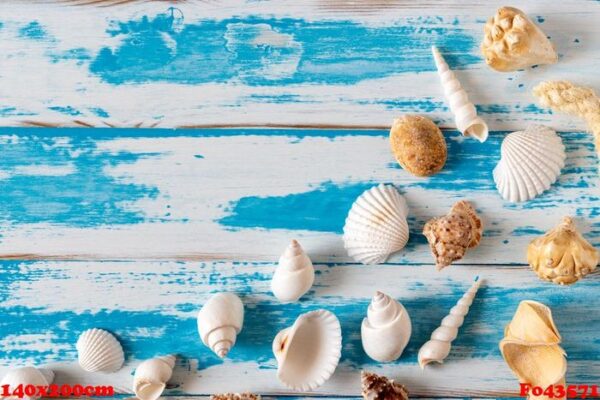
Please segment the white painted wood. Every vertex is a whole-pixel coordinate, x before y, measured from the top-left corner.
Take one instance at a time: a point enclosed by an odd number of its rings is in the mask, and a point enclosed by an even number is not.
[[[68,190],[64,192],[59,182],[46,188],[52,201],[34,197],[25,201],[43,204],[32,209],[39,218],[22,220],[21,210],[2,230],[0,254],[4,257],[100,259],[151,258],[200,260],[205,259],[276,260],[290,239],[297,237],[315,261],[353,261],[346,256],[341,234],[311,229],[310,218],[328,218],[340,231],[353,198],[338,199],[339,194],[317,196],[314,204],[305,200],[293,202],[284,198],[326,189],[330,185],[343,188],[361,183],[366,188],[381,182],[393,183],[405,194],[409,207],[411,238],[407,247],[389,261],[401,263],[432,263],[433,259],[421,231],[426,220],[446,213],[454,202],[463,199],[472,200],[483,220],[485,236],[479,247],[470,251],[462,262],[488,264],[525,263],[525,250],[529,241],[557,224],[563,216],[574,215],[580,229],[592,243],[598,244],[598,205],[592,200],[600,195],[596,173],[596,157],[586,135],[564,135],[569,150],[567,169],[553,188],[536,201],[517,205],[504,202],[495,189],[491,175],[496,161],[489,153],[497,150],[502,136],[495,134],[481,154],[470,154],[467,149],[480,151],[477,143],[451,154],[453,164],[434,180],[416,178],[397,167],[384,131],[381,136],[296,137],[290,136],[260,136],[111,138],[80,145],[68,136],[49,139],[19,137],[20,145],[37,152],[39,140],[59,154],[69,154],[60,160],[62,168],[37,165],[46,174],[61,174]],[[65,221],[52,219],[55,207],[77,210],[79,202],[101,203],[105,201],[122,213],[134,213],[141,219],[130,223],[105,223],[100,210],[82,207],[81,216],[76,215]],[[155,197],[127,197],[114,203],[93,187],[106,184],[106,178],[113,182],[104,190],[117,195],[131,184],[157,191]],[[258,198],[250,211],[250,226],[228,226],[221,220],[235,213],[237,202],[248,196]],[[262,204],[260,198],[277,200],[281,205],[277,216]],[[34,162],[58,163],[52,153],[34,153]],[[9,180],[6,195],[9,200],[24,188]],[[73,168],[89,183],[71,188]],[[313,208],[323,202],[342,209],[322,210],[315,217]],[[277,228],[278,220],[291,218],[305,222]],[[8,178],[21,176],[9,165],[2,173]],[[140,155],[137,160],[119,159],[118,154]],[[37,171],[30,171],[33,186],[40,179]],[[460,136],[448,135],[449,143],[457,141],[465,144]],[[81,217],[90,226],[71,222]],[[31,161],[25,159],[22,169],[29,170]],[[101,161],[114,154],[115,162]],[[13,148],[6,142],[5,153]],[[6,204],[12,209],[21,205]]]
[[[255,361],[239,361],[234,358],[245,351],[243,345],[232,351],[233,359],[207,367],[202,360],[210,360],[209,350],[201,345],[195,329],[196,312],[213,291],[228,290],[241,294],[247,311],[268,305],[270,320],[246,319],[241,335],[261,335],[272,336],[296,317],[287,313],[321,307],[343,313],[344,344],[343,359],[334,376],[316,394],[358,397],[360,388],[359,373],[362,368],[388,375],[407,385],[411,394],[418,396],[517,396],[518,386],[495,346],[504,326],[509,320],[518,302],[528,296],[548,304],[552,309],[566,349],[570,354],[567,380],[579,384],[596,382],[600,376],[600,363],[583,355],[586,348],[592,356],[597,350],[593,325],[581,318],[586,306],[591,311],[599,305],[595,295],[599,274],[593,274],[570,288],[539,281],[526,267],[454,266],[442,273],[435,272],[431,266],[381,266],[372,268],[353,265],[317,265],[315,286],[294,310],[277,302],[268,289],[274,264],[145,262],[27,262],[3,267],[12,269],[12,278],[2,292],[6,299],[0,307],[11,316],[16,306],[35,314],[40,325],[21,330],[28,332],[2,339],[3,348],[23,351],[31,357],[17,362],[45,364],[57,372],[57,383],[112,384],[119,391],[129,393],[133,371],[141,353],[164,353],[183,348],[170,386],[175,393],[207,394],[229,391],[250,391],[265,394],[293,394],[278,383],[275,377],[275,361],[268,347],[256,352],[252,346],[245,348],[257,356]],[[415,328],[407,351],[397,363],[376,365],[363,356],[358,337],[360,324],[370,297],[377,288],[406,304]],[[429,367],[422,372],[416,362],[416,349],[428,339],[429,331],[448,310],[424,304],[441,300],[449,307],[469,285],[477,274],[484,282],[450,355],[444,365]],[[126,342],[127,362],[122,370],[110,375],[85,373],[76,365],[74,343],[65,342],[65,334],[74,341],[83,324],[93,323],[95,318]],[[158,318],[176,318],[168,323],[177,326],[177,338],[158,328],[150,320],[138,330],[123,331],[121,327],[128,324],[125,318],[137,318],[143,314],[154,321]],[[0,374],[16,361],[4,358],[1,362]],[[155,344],[152,349],[136,347],[136,343],[144,340]],[[118,312],[112,320],[102,316],[108,310]],[[194,306],[183,312],[180,307],[191,302]],[[51,318],[62,318],[59,325]],[[422,309],[414,307],[424,301]]]
[[[420,110],[419,101],[425,100],[445,105],[435,72],[406,72],[351,84],[318,83],[250,85],[235,80],[194,85],[153,82],[117,85],[108,84],[89,71],[90,59],[63,59],[64,54],[73,49],[83,49],[93,60],[102,47],[117,48],[123,37],[106,34],[113,21],[125,22],[146,16],[151,18],[167,10],[164,2],[131,2],[111,7],[68,6],[61,2],[32,3],[12,0],[0,3],[3,27],[0,31],[2,73],[0,77],[1,107],[7,109],[0,119],[1,125],[126,126],[162,126],[260,125],[367,126],[387,127],[398,114],[409,112],[427,113],[444,126],[453,127],[452,116],[440,106]],[[505,74],[492,71],[481,61],[458,73],[474,103],[489,108],[484,116],[492,129],[518,129],[530,122],[545,122],[560,130],[583,129],[584,125],[570,117],[542,114],[527,107],[536,103],[530,92],[535,83],[548,79],[568,79],[600,89],[600,77],[596,72],[600,57],[598,47],[600,6],[594,1],[570,0],[558,2],[519,1],[512,5],[520,7],[532,15],[544,17],[543,28],[555,43],[561,56],[558,65]],[[293,17],[308,21],[352,21],[371,28],[395,25],[420,25],[425,29],[456,27],[477,42],[482,34],[484,21],[503,3],[499,1],[481,3],[453,1],[407,2],[400,1],[359,3],[332,0],[292,2],[246,2],[238,0],[224,4],[197,1],[176,3],[184,18],[180,24],[196,23],[204,19],[221,20],[235,15],[240,17],[257,16]],[[33,21],[39,21],[52,39],[33,40],[19,37],[19,29]],[[294,36],[278,34],[276,28],[263,26],[265,45],[291,46]],[[280,74],[281,63],[267,58],[264,74]],[[50,107],[70,107],[78,112],[76,116]],[[97,117],[90,109],[104,109],[110,117]],[[469,54],[480,58],[476,45]],[[418,42],[419,48],[427,48],[431,43]],[[182,67],[181,74],[195,74]],[[294,74],[293,65],[285,73]],[[364,54],[356,54],[355,58],[360,61]],[[497,106],[506,108],[498,113]]]

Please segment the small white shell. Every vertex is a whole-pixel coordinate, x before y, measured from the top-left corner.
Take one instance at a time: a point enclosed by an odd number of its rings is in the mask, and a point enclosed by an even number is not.
[[[296,240],[292,240],[291,244],[288,246],[280,258],[271,282],[271,289],[276,298],[283,302],[292,302],[296,301],[310,289],[314,281],[314,268],[310,259]]]
[[[133,389],[136,396],[139,400],[155,400],[159,398],[164,390],[168,381],[171,378],[176,359],[174,355],[169,355],[146,360],[139,364],[134,374]]]
[[[273,342],[273,351],[278,363],[277,377],[280,381],[293,390],[304,391],[312,390],[320,386],[332,376],[339,362],[341,356],[342,336],[340,322],[334,314],[325,310],[316,310],[302,315],[298,317],[292,327],[284,329],[278,333]]]
[[[560,137],[552,129],[542,126],[532,126],[523,131],[514,132],[506,136],[501,147],[501,159],[493,171],[493,176],[498,190],[504,199],[511,202],[519,202],[531,200],[550,188],[557,179],[564,165],[566,156],[564,146]]]
[[[406,245],[409,237],[409,231],[407,221],[408,208],[404,199],[392,185],[381,184],[364,192],[356,199],[349,212],[345,222],[343,241],[349,256],[364,264],[378,264],[386,261],[391,254],[400,250]]]
[[[78,358],[80,366],[85,370],[89,372],[115,372],[121,368],[124,362],[124,353],[121,345],[115,337],[107,331],[102,329],[93,328],[85,331],[81,334],[76,344],[76,348],[78,352]]]
[[[471,136],[482,142],[486,141],[488,137],[488,127],[484,120],[479,117],[475,107],[469,99],[467,94],[439,51],[435,46],[432,46],[432,52],[444,92],[451,111],[454,115],[457,128],[464,136]]]
[[[0,386],[9,385],[9,392],[11,393],[22,384],[24,389],[27,385],[40,386],[48,386],[54,381],[54,375],[53,371],[46,369],[41,369],[29,366],[27,367],[21,367],[10,370],[3,378],[0,382]],[[30,397],[29,396],[19,397],[15,396],[3,397],[3,399],[30,399],[32,400],[40,398],[37,394]]]
[[[399,358],[410,339],[412,328],[411,321],[408,313],[404,307],[399,302],[385,294],[377,292],[373,298],[368,308],[367,317],[363,319],[361,330],[361,336],[363,348],[369,357],[376,361],[385,362],[390,362]]]
[[[239,297],[232,293],[219,293],[212,296],[200,310],[197,317],[198,329],[202,342],[207,346],[221,358],[225,357],[236,342],[237,335],[242,329],[244,318],[244,311],[243,304]]]

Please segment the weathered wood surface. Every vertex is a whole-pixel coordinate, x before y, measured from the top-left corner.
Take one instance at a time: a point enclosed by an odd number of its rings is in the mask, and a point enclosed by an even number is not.
[[[282,305],[271,295],[269,285],[274,267],[273,263],[189,262],[6,262],[2,264],[1,310],[2,364],[7,365],[15,361],[48,364],[58,372],[58,381],[97,384],[111,383],[120,390],[130,391],[132,371],[138,361],[158,354],[175,353],[181,356],[168,394],[207,394],[225,391],[252,391],[268,394],[291,394],[275,378],[276,363],[271,350],[271,341],[278,331],[290,325],[300,313],[319,308],[331,310],[340,318],[343,332],[343,353],[341,363],[332,379],[316,392],[320,394],[357,396],[360,392],[359,371],[364,368],[390,375],[406,385],[414,396],[504,396],[519,394],[517,382],[501,358],[498,347],[504,328],[522,299],[535,299],[551,306],[569,358],[567,381],[571,383],[595,383],[600,381],[600,344],[597,339],[598,315],[594,312],[600,305],[597,294],[600,284],[597,273],[572,287],[561,287],[540,281],[525,267],[454,266],[439,274],[427,265],[384,265],[373,267],[357,265],[317,265],[316,284],[300,303]],[[412,317],[413,333],[410,343],[399,361],[388,364],[374,363],[364,354],[360,341],[360,325],[375,288],[400,299]],[[236,344],[226,361],[221,361],[200,343],[196,328],[196,313],[211,293],[227,289],[241,295],[246,307],[245,324]],[[470,285],[476,275],[485,280],[445,364],[421,371],[417,364],[417,351],[450,308]],[[82,330],[95,326],[109,329],[118,335],[125,348],[127,360],[125,367],[115,375],[87,374],[76,366],[74,342]]]
[[[178,397],[229,391],[251,391],[273,395],[293,395],[277,382],[270,340],[302,312],[325,307],[340,316],[344,335],[343,359],[333,378],[312,396],[359,396],[359,371],[364,368],[392,376],[409,387],[412,397],[516,396],[518,387],[497,348],[504,327],[522,299],[535,299],[551,306],[569,357],[568,383],[597,384],[600,377],[598,326],[597,273],[570,288],[543,283],[524,265],[526,244],[570,214],[589,241],[600,246],[600,191],[592,139],[579,121],[538,108],[529,90],[542,79],[568,79],[600,89],[599,2],[579,0],[552,2],[521,1],[514,4],[531,14],[558,47],[560,63],[504,74],[486,68],[478,49],[485,20],[503,3],[430,0],[426,2],[309,0],[295,1],[167,1],[8,0],[0,3],[0,126],[53,126],[151,127],[155,129],[68,129],[0,128],[0,260],[0,375],[9,367],[29,363],[51,365],[59,383],[112,384],[124,393],[130,393],[132,371],[140,360],[162,353],[176,353],[181,356],[167,395]],[[399,168],[390,153],[386,130],[393,118],[405,112],[426,114],[445,127],[454,127],[428,50],[433,43],[440,47],[494,132],[484,145],[445,130],[450,152],[444,172],[428,179],[416,179]],[[560,131],[568,151],[567,164],[556,186],[533,202],[515,205],[504,202],[497,193],[491,176],[506,129],[523,129],[528,123],[546,123]],[[351,263],[342,246],[341,231],[349,206],[362,191],[380,182],[393,183],[406,196],[410,209],[411,237],[407,248],[382,266],[366,267]],[[360,324],[375,288],[399,298],[411,314],[415,332],[400,361],[380,366],[366,358],[360,343]],[[458,264],[438,273],[420,230],[427,219],[445,213],[459,198],[473,201],[487,228],[481,245]],[[230,357],[223,363],[202,346],[196,331],[195,314],[211,293],[221,290],[235,291],[245,299],[247,322]],[[415,360],[418,349],[477,274],[486,280],[446,363],[420,372]],[[300,240],[318,266],[315,286],[298,304],[280,305],[269,292],[269,281],[279,254],[292,237]],[[99,326],[115,332],[124,344],[128,363],[115,375],[87,375],[77,366],[74,344],[80,331]],[[167,130],[163,127],[236,127],[232,129]],[[354,130],[288,129],[284,127],[350,127]]]
[[[407,247],[390,260],[395,263],[433,263],[421,228],[428,219],[446,213],[453,203],[463,198],[472,201],[482,216],[485,229],[482,244],[461,262],[472,264],[525,264],[525,249],[530,240],[558,223],[565,214],[575,216],[579,227],[593,244],[600,244],[600,192],[597,175],[597,160],[590,135],[583,133],[562,133],[569,155],[560,180],[547,193],[523,205],[504,202],[495,187],[491,173],[498,160],[503,132],[494,132],[484,145],[448,131],[449,159],[443,172],[429,179],[413,177],[397,165],[390,150],[386,131],[294,130],[245,129],[221,130],[80,130],[31,128],[27,129],[0,129],[0,205],[1,230],[0,257],[7,258],[122,259],[126,258],[199,260],[223,259],[275,261],[290,239],[298,238],[316,261],[350,261],[343,247],[341,233],[348,210],[357,196],[380,181],[395,184],[408,200],[411,236]]]
[[[555,43],[561,58],[558,64],[502,74],[493,71],[484,64],[479,49],[484,23],[503,2],[430,1],[426,2],[384,1],[355,2],[332,0],[296,1],[169,2],[159,1],[10,1],[0,3],[0,66],[0,126],[32,125],[113,126],[225,126],[248,125],[387,127],[396,115],[407,112],[427,114],[446,126],[454,126],[442,94],[429,49],[433,43],[441,49],[493,130],[523,128],[528,122],[546,122],[561,130],[583,129],[582,123],[538,107],[530,93],[532,86],[544,79],[569,79],[600,89],[600,76],[597,72],[600,50],[594,40],[600,36],[600,7],[596,1],[574,0],[555,2],[520,1],[515,4],[531,14]],[[74,6],[87,3],[97,6]]]

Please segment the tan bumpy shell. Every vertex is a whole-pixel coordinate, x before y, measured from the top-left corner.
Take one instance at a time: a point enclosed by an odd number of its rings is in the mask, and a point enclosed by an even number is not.
[[[402,168],[416,176],[423,177],[432,175],[440,171],[445,164],[447,157],[447,151],[445,139],[441,131],[435,123],[429,119],[425,117],[413,115],[406,115],[394,120],[390,133],[390,142],[392,150],[396,159]]]
[[[362,389],[362,396],[364,400],[409,400],[407,388],[406,387],[387,378],[370,372],[363,371],[361,375]]]
[[[435,258],[437,270],[440,270],[448,266],[454,261],[462,259],[467,249],[475,247],[479,244],[482,236],[482,222],[469,202],[465,201],[460,201],[455,203],[448,214],[442,217],[434,218],[427,222],[424,228],[423,233],[429,242],[431,250]]]
[[[567,367],[567,363],[564,350],[560,347],[561,337],[553,320],[551,310],[542,303],[527,300],[520,303],[513,318],[505,330],[504,336],[499,345],[501,353],[509,367],[521,382],[545,388],[551,385],[564,384],[564,378]],[[529,399],[537,398],[542,399],[546,397],[542,396],[536,397],[530,394]]]
[[[535,65],[544,64],[552,64],[557,62],[558,56],[552,44],[541,29],[520,10],[512,7],[503,7],[498,9],[495,15],[489,19],[484,28],[484,38],[481,48],[487,64],[492,68],[501,72],[507,72],[525,68]]]
[[[572,218],[566,216],[561,223],[541,237],[532,241],[528,247],[527,254],[528,263],[541,279],[564,285],[573,284],[590,273],[596,270],[600,257],[598,252],[577,230]]]

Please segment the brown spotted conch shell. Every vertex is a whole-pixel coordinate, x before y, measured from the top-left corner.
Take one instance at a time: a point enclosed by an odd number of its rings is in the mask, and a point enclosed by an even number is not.
[[[467,249],[475,247],[479,244],[482,234],[482,222],[469,202],[465,201],[460,201],[455,203],[448,214],[442,217],[434,218],[427,222],[424,228],[423,233],[426,237],[436,261],[436,266],[439,271],[448,266],[454,261],[462,259]]]
[[[544,64],[552,64],[557,62],[558,56],[552,44],[541,29],[519,9],[511,7],[503,7],[498,9],[495,15],[489,19],[484,28],[484,38],[481,48],[487,64],[492,68],[501,72],[507,72],[525,68],[535,65]]]
[[[571,217],[565,217],[561,223],[541,237],[531,241],[527,251],[527,257],[529,265],[541,279],[563,285],[568,285],[576,282],[590,273],[596,270],[600,257],[598,252],[577,230]]]
[[[405,386],[395,382],[387,377],[378,375],[370,372],[363,371],[361,374],[362,392],[362,396],[364,400],[409,400],[409,395]]]
[[[566,354],[560,346],[561,337],[552,318],[551,310],[543,304],[535,301],[527,300],[520,303],[512,320],[505,329],[504,337],[500,342],[500,350],[506,362],[521,383],[525,383],[545,388],[551,385],[565,385],[564,379],[567,367]],[[535,396],[530,394],[528,399],[544,399],[546,396]]]

